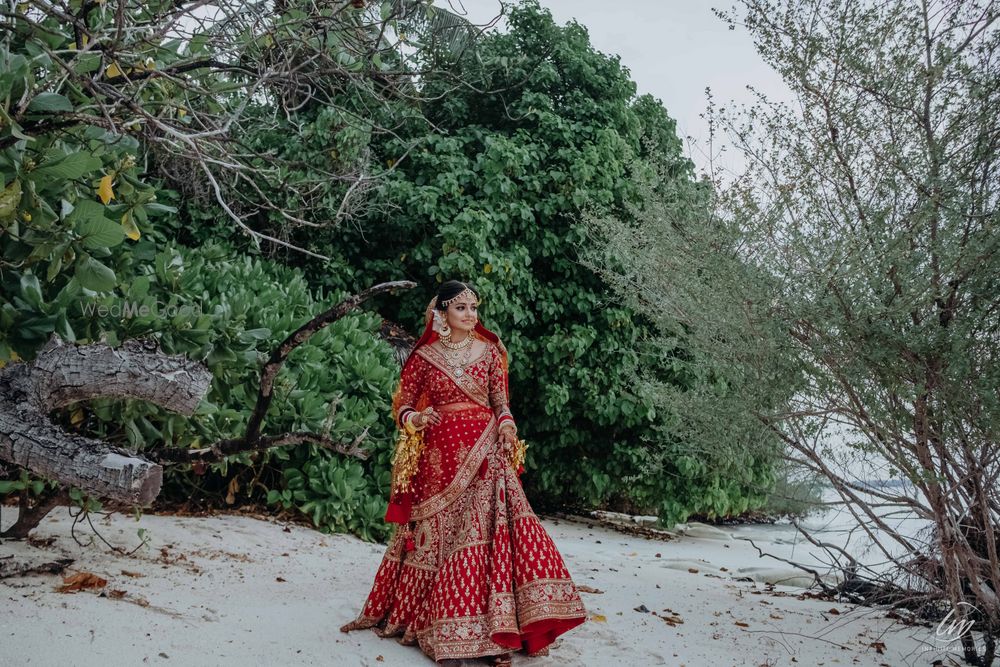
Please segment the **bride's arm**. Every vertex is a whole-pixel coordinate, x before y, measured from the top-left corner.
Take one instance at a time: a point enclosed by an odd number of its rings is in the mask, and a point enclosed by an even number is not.
[[[494,344],[491,348],[491,361],[489,375],[489,397],[490,403],[498,422],[500,430],[508,429],[517,432],[517,426],[509,407],[509,399],[507,391],[502,360],[500,352]]]
[[[394,402],[398,405],[394,416],[398,427],[403,430],[406,423],[413,421],[417,414],[415,406],[422,390],[426,374],[423,361],[420,357],[416,357],[411,364],[404,368],[401,378],[397,396]]]

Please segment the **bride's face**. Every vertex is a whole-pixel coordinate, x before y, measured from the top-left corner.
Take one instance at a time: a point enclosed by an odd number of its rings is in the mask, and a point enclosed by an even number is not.
[[[474,329],[478,321],[478,307],[474,298],[470,297],[463,297],[449,304],[446,313],[446,320],[449,326],[452,330],[456,330],[469,332]]]

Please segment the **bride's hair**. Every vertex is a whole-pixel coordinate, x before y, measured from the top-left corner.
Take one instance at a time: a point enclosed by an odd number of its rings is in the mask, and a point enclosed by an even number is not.
[[[450,280],[442,283],[439,287],[437,294],[437,300],[436,309],[443,311],[447,310],[447,306],[441,306],[442,302],[446,301],[456,296],[466,289],[472,290],[475,294],[477,299],[481,296],[476,288],[470,284],[454,280]]]

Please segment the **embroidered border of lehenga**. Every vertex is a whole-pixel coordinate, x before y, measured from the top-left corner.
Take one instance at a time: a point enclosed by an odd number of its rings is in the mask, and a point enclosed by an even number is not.
[[[497,419],[492,408],[483,406],[442,414],[442,423],[435,428],[436,434],[479,433],[474,441],[463,439],[464,458],[458,463],[450,483],[412,507],[413,551],[406,551],[404,531],[397,531],[389,543],[361,614],[344,629],[373,628],[382,637],[399,636],[401,644],[417,644],[430,659],[470,658],[523,649],[532,654],[546,647],[559,635],[586,621],[586,609],[557,549],[530,506],[519,481],[499,443]],[[486,388],[455,382],[465,393],[483,403]],[[432,460],[436,438],[428,438],[424,456]],[[435,370],[454,382],[456,378],[427,356]]]

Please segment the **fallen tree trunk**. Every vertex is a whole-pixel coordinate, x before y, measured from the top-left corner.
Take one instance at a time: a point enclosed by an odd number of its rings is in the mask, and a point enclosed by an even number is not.
[[[212,376],[204,366],[181,355],[164,355],[154,340],[129,340],[117,349],[101,343],[82,346],[66,344],[54,334],[33,362],[14,363],[0,370],[0,457],[40,475],[74,486],[91,495],[132,505],[146,505],[156,497],[162,484],[162,468],[159,464],[102,441],[70,433],[52,423],[48,416],[51,411],[76,402],[108,397],[141,399],[182,414],[191,414],[207,391]]]
[[[0,370],[0,458],[99,498],[131,506],[146,505],[156,498],[162,485],[163,463],[203,463],[241,452],[312,442],[351,457],[365,458],[368,454],[360,447],[368,429],[349,443],[337,443],[320,434],[305,432],[265,435],[260,432],[272,397],[273,382],[289,354],[310,337],[372,297],[393,290],[415,287],[409,280],[377,284],[314,317],[286,338],[274,351],[262,369],[258,399],[242,437],[220,441],[208,447],[193,450],[167,449],[149,453],[149,459],[94,439],[66,432],[48,419],[49,412],[73,403],[98,398],[137,398],[182,414],[191,415],[210,386],[212,376],[205,366],[180,355],[164,355],[155,339],[129,340],[116,350],[103,343],[81,346],[67,345],[55,334],[31,362],[16,362]],[[25,537],[64,494],[54,491],[30,507],[22,497],[21,519],[0,537]]]

